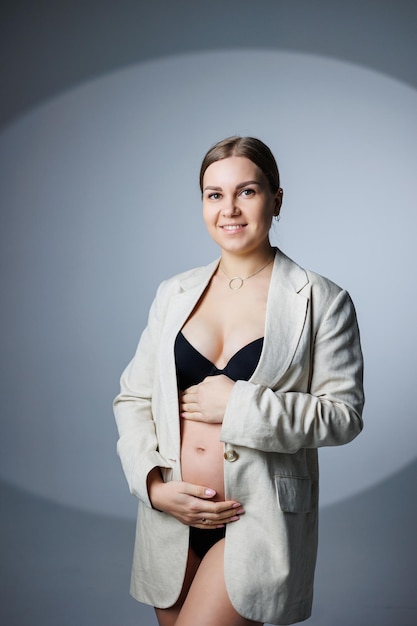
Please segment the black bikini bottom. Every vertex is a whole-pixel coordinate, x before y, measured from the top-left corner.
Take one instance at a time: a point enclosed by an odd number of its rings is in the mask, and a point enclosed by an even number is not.
[[[201,560],[211,548],[211,547],[221,539],[225,537],[226,527],[210,530],[201,529],[193,527],[190,527],[190,541],[189,543],[190,547]]]

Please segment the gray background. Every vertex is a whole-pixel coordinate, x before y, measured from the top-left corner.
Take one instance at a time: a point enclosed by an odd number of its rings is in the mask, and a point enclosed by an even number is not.
[[[116,436],[109,407],[120,371],[131,355],[158,281],[174,272],[211,259],[217,253],[203,238],[195,180],[200,158],[210,143],[233,132],[263,135],[279,157],[286,193],[284,223],[274,237],[288,254],[348,287],[358,308],[368,368],[367,430],[351,447],[322,452],[323,504],[315,609],[311,624],[414,624],[417,618],[412,573],[415,562],[415,412],[410,391],[415,367],[415,298],[410,289],[415,273],[412,234],[415,230],[415,164],[416,10],[413,2],[270,2],[182,3],[85,2],[1,3],[2,88],[0,106],[2,182],[2,404],[1,439],[2,513],[4,622],[10,624],[108,624],[153,623],[152,611],[126,599],[132,545],[134,501],[128,496],[113,448]],[[173,255],[172,234],[180,244]],[[278,71],[270,82],[269,64]],[[198,107],[189,118],[189,102]]]

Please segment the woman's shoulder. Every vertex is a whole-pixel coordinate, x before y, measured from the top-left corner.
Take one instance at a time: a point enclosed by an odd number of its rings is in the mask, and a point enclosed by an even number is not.
[[[333,280],[313,270],[304,268],[291,261],[305,277],[305,282],[301,289],[297,290],[299,294],[304,296],[308,299],[312,306],[313,316],[317,322],[327,316],[336,314],[345,316],[350,319],[355,319],[355,306],[348,291]]]
[[[278,260],[282,266],[287,277],[291,282],[297,291],[301,292],[307,290],[311,290],[336,295],[344,290],[342,287],[328,277],[310,269],[304,267],[289,257],[279,249],[276,253],[279,255]]]
[[[311,302],[315,316],[325,315],[328,311],[344,309],[347,312],[354,310],[354,305],[347,290],[328,277],[310,269],[305,268],[288,257],[279,250],[280,259],[277,259],[281,262],[286,284],[300,295],[305,297]]]
[[[219,260],[218,259],[206,265],[197,266],[174,275],[162,281],[158,288],[158,295],[165,296],[173,295],[208,281],[214,272],[218,264]]]
[[[305,270],[312,288],[313,289],[323,291],[330,294],[337,295],[341,292],[346,290],[333,280],[317,272],[310,269]]]
[[[315,315],[327,315],[336,313],[341,316],[343,310],[345,316],[351,317],[352,313],[355,315],[355,306],[348,291],[344,288],[329,278],[311,270],[305,270],[309,280],[309,298],[312,303]]]

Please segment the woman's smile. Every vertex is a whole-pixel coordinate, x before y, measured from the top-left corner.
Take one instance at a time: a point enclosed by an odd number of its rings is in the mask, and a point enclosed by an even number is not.
[[[242,231],[246,226],[246,224],[228,224],[224,225],[220,225],[219,227],[223,229],[225,231],[231,234],[235,234]]]

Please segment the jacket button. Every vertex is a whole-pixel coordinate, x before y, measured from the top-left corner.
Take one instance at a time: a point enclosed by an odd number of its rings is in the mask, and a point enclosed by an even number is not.
[[[229,462],[233,462],[237,460],[238,459],[238,455],[236,451],[232,449],[231,449],[224,451],[224,456],[225,460]]]

